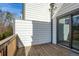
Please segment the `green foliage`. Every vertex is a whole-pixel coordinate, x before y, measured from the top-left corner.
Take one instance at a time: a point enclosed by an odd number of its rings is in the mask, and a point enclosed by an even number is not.
[[[6,29],[4,29],[4,32],[1,33],[0,31],[0,40],[2,40],[10,36],[13,34],[13,29],[11,24],[12,24],[12,21],[14,18],[13,14],[11,14],[10,12],[6,12],[6,15],[3,14],[3,16],[5,16],[6,18],[5,20],[8,20],[9,23],[9,26],[8,27],[6,27]],[[0,26],[3,23],[0,21]],[[3,12],[1,9],[0,12]],[[3,24],[5,24],[6,23],[6,21]],[[1,20],[2,20],[2,19]]]
[[[0,40],[4,39],[3,38],[3,33],[0,33]]]
[[[79,41],[79,38],[75,38],[76,41]]]
[[[13,15],[9,12],[7,12],[6,16],[6,20],[7,18],[10,22],[13,18]]]
[[[4,39],[12,35],[13,34],[13,30],[11,26],[9,26],[8,25],[7,30],[0,34],[0,40]]]
[[[73,30],[79,30],[79,25],[77,26],[73,26]]]

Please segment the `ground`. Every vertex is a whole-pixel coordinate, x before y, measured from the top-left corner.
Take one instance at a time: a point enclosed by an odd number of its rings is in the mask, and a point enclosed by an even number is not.
[[[71,51],[71,50],[68,49],[64,47],[58,45],[50,44],[41,44],[43,45],[38,45],[26,47],[25,48],[23,47],[18,49],[16,56],[78,56],[79,54],[76,53]]]

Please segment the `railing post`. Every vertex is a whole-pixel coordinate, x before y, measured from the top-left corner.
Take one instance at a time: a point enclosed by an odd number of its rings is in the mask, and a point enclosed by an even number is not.
[[[3,50],[3,56],[7,56],[7,45]]]

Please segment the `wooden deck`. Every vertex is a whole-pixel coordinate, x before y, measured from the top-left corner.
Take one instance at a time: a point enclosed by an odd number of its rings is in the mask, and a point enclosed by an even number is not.
[[[78,56],[79,54],[77,54],[61,46],[56,45],[52,44],[41,44],[43,45],[38,45],[26,47],[24,48],[20,48],[17,53],[16,56]]]

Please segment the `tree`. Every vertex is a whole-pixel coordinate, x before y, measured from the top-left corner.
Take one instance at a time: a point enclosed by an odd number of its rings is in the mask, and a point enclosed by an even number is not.
[[[12,21],[14,19],[13,14],[12,14],[9,12],[7,12],[6,15],[6,19],[10,21]]]
[[[12,15],[10,12],[5,12],[0,10],[0,18],[1,16],[0,20],[3,22],[1,22],[1,26],[3,25],[2,29],[1,27],[2,30],[0,33],[0,40],[1,40],[13,34],[13,26],[12,28],[13,24],[12,22],[14,19],[13,13]],[[8,22],[9,24],[6,26],[5,26]]]

